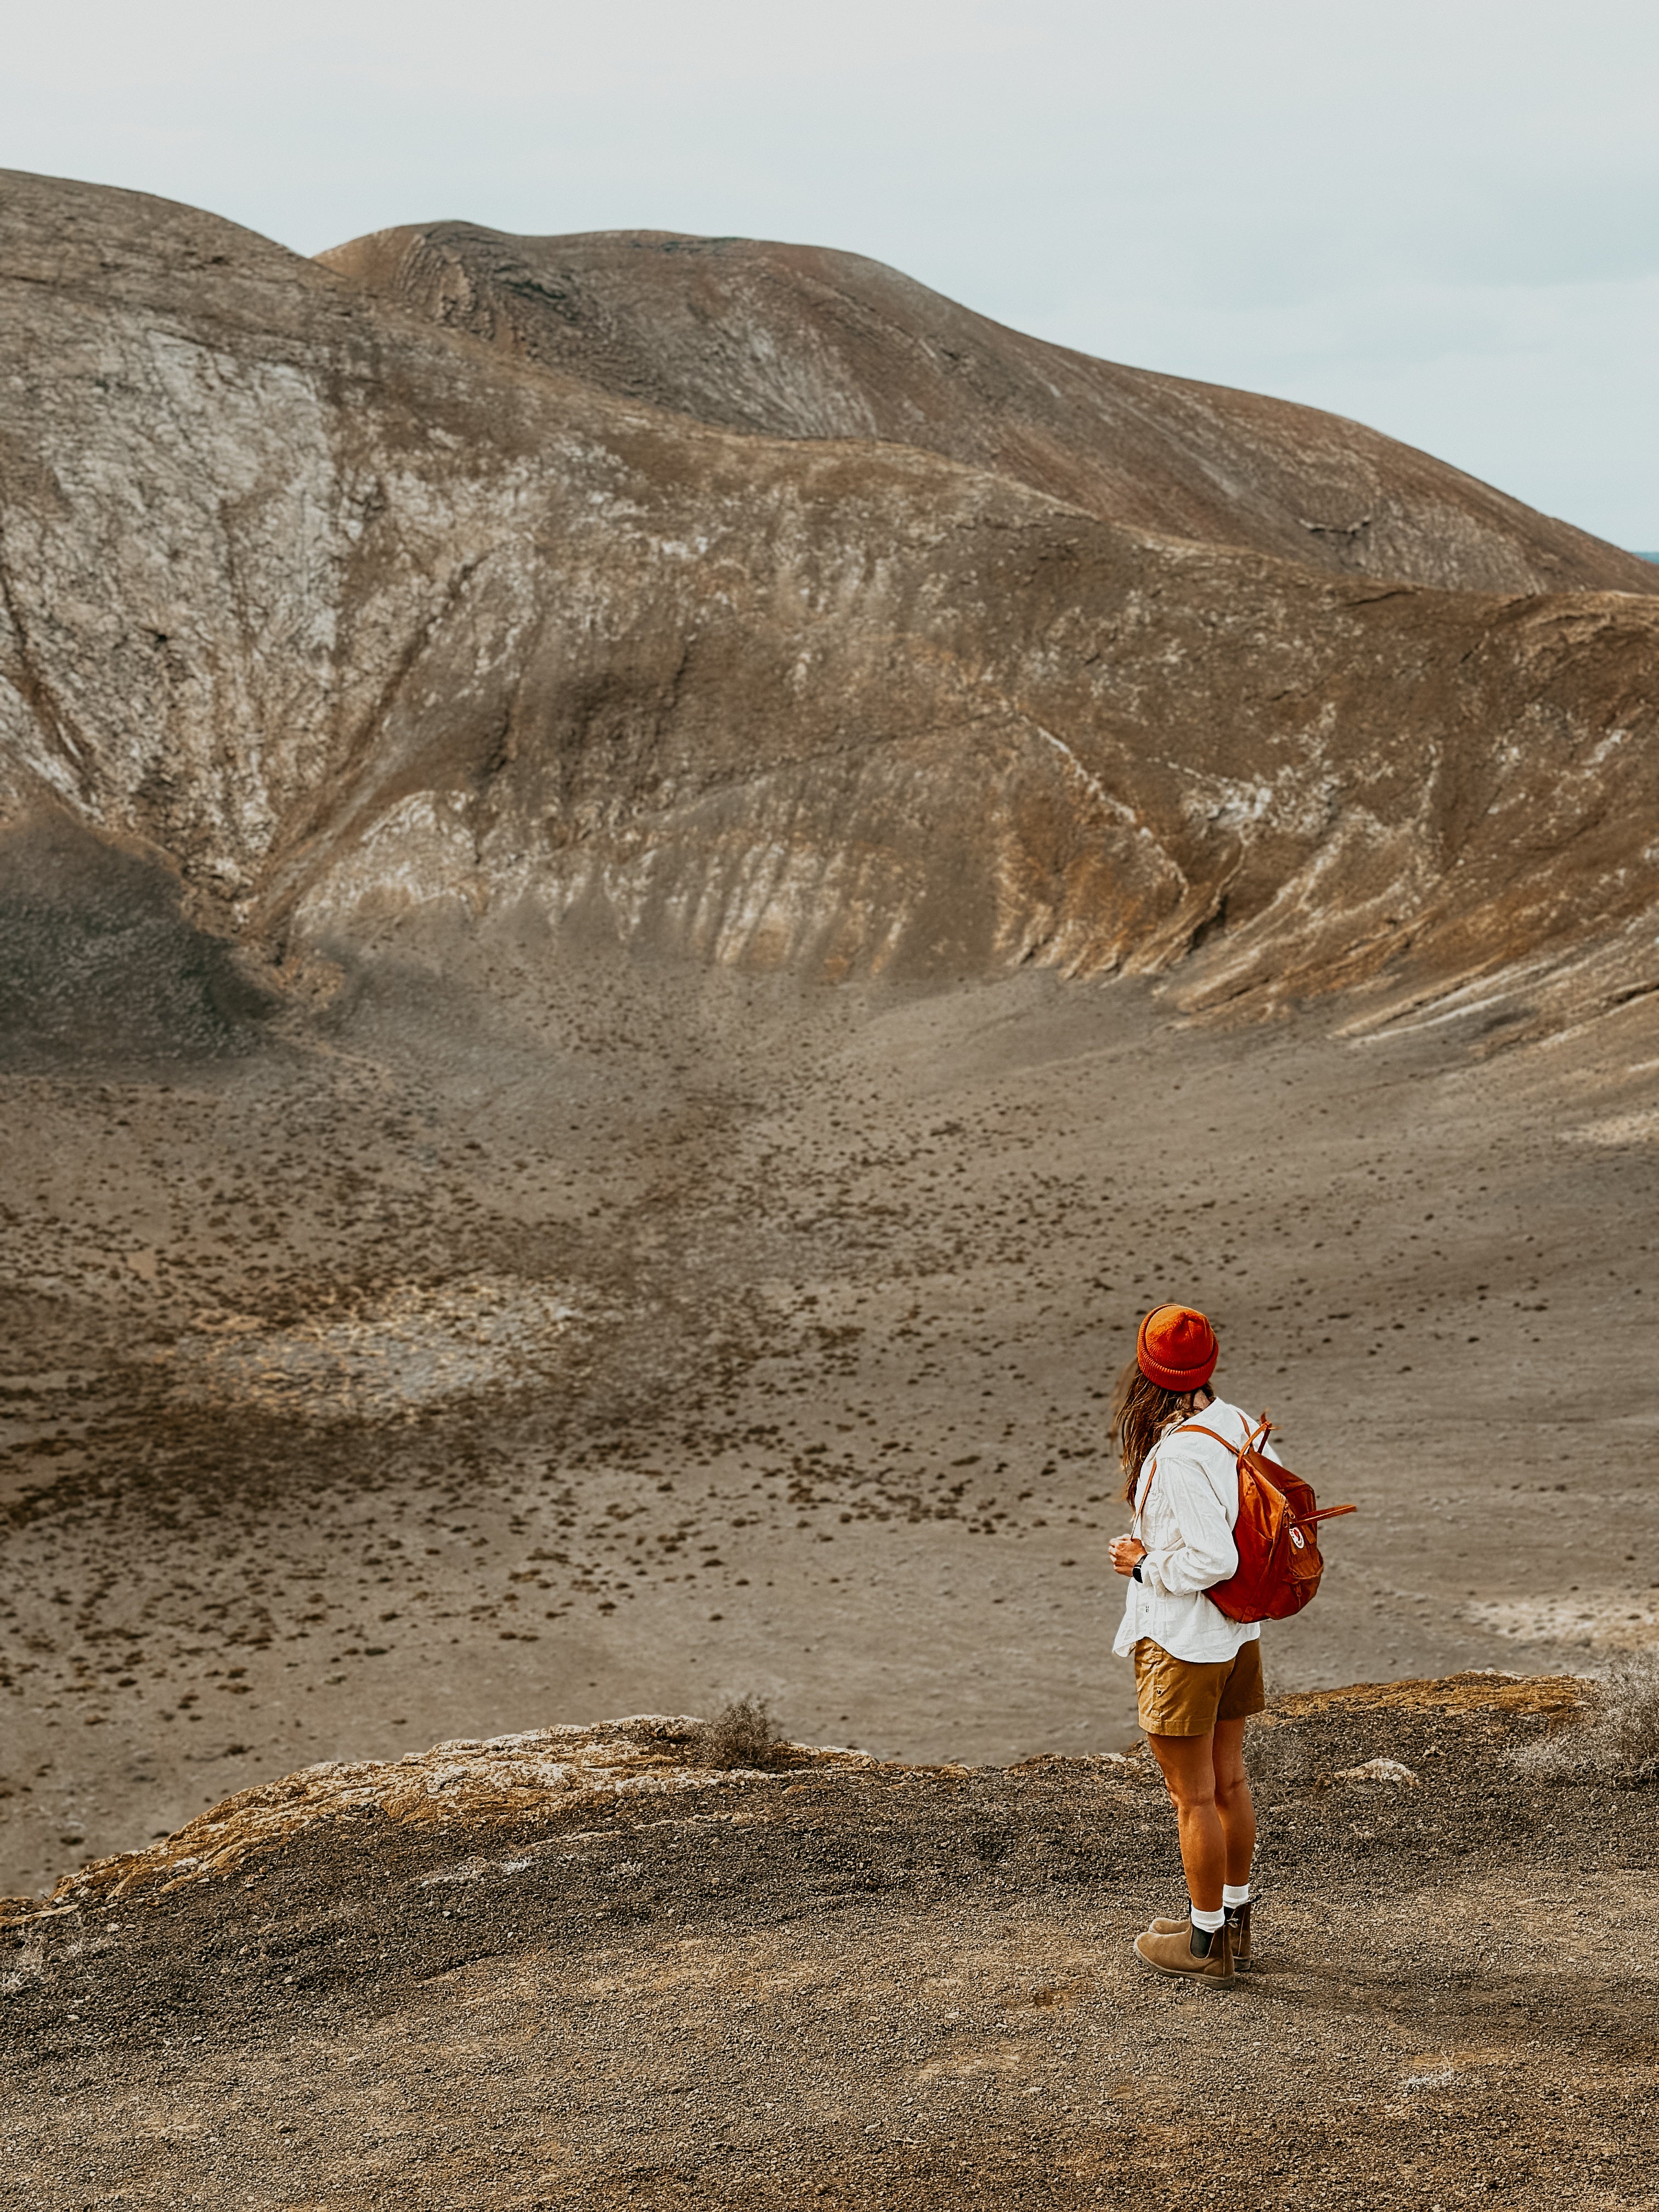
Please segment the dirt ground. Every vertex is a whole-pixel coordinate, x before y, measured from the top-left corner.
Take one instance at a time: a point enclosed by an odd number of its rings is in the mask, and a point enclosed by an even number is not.
[[[1638,997],[1573,1033],[1506,1050],[1478,1008],[1374,1038],[1346,1035],[1340,1001],[1249,1031],[1188,1026],[1143,982],[1070,983],[1036,972],[945,991],[833,988],[611,960],[544,971],[505,934],[374,970],[330,1030],[210,1063],[14,1065],[0,1083],[7,1140],[3,1391],[0,1891],[40,1892],[68,1868],[171,1829],[228,1792],[304,1765],[630,1711],[702,1711],[744,1690],[768,1695],[793,1735],[914,1760],[991,1762],[1124,1747],[1134,1732],[1127,1668],[1109,1650],[1121,1604],[1104,1547],[1125,1522],[1103,1419],[1139,1311],[1167,1296],[1201,1304],[1222,1335],[1221,1389],[1281,1422],[1285,1457],[1357,1516],[1332,1528],[1328,1584],[1309,1614],[1268,1633],[1269,1680],[1280,1690],[1479,1668],[1579,1671],[1659,1634],[1655,1106],[1659,1003]]]
[[[27,1908],[0,1932],[8,2092],[5,2202],[28,2208],[270,2207],[842,2206],[938,2212],[961,2206],[1569,2207],[1615,2212],[1655,2205],[1650,2119],[1659,2087],[1652,1775],[1546,1784],[1516,1772],[1509,1752],[1572,1717],[1573,1683],[1467,1678],[1381,1694],[1283,1700],[1250,1746],[1262,1809],[1255,1972],[1225,1993],[1160,1980],[1133,1960],[1133,1933],[1181,1897],[1171,1820],[1146,1760],[1046,1759],[1005,1771],[865,1766],[803,1753],[776,1774],[666,1774],[684,1730],[632,1729],[648,1784],[442,1821],[422,1795],[408,1818],[369,1803],[311,1821],[216,1872],[185,1858],[101,1869],[56,1909]],[[1392,1780],[1344,1774],[1376,1757],[1396,1762]]]

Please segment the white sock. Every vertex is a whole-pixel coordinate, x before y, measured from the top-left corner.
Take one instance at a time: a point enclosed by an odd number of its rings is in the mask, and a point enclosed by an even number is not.
[[[1235,1909],[1250,1903],[1250,1887],[1248,1881],[1241,1885],[1224,1884],[1224,1907]]]
[[[1212,1911],[1198,1908],[1194,1905],[1189,1909],[1193,1925],[1212,1935],[1222,1928],[1225,1920],[1224,1908]]]

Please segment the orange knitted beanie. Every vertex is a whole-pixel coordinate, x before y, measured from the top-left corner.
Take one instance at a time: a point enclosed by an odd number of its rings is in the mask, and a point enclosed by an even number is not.
[[[1163,1389],[1180,1395],[1193,1391],[1207,1382],[1218,1362],[1218,1346],[1213,1329],[1202,1312],[1170,1304],[1154,1310],[1140,1323],[1137,1344],[1137,1361],[1142,1373]]]

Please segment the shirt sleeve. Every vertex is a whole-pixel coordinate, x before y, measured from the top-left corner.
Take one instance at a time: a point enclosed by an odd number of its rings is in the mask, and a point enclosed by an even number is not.
[[[1175,1596],[1202,1592],[1230,1578],[1237,1570],[1238,1556],[1223,1499],[1197,1454],[1166,1445],[1160,1453],[1155,1480],[1164,1489],[1164,1506],[1176,1525],[1178,1541],[1148,1552],[1142,1564],[1142,1581],[1157,1593]]]

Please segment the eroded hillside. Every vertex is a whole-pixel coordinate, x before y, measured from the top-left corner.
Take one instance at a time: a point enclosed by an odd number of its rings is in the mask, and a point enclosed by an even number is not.
[[[1459,589],[1511,592],[1575,589],[1659,590],[1640,561],[1358,423],[1281,401],[1093,359],[1000,325],[867,258],[814,247],[648,231],[522,238],[458,222],[380,231],[319,257],[356,283],[520,358],[726,428],[796,439],[868,439],[920,447],[1000,474],[1128,528],[1251,549],[1315,568]]]
[[[1638,590],[1498,598],[1343,575],[1091,515],[1010,475],[894,442],[740,435],[488,348],[216,218],[127,193],[10,175],[0,203],[6,489],[0,712],[9,1029],[65,1041],[149,994],[189,1042],[319,996],[417,920],[805,972],[973,975],[1037,959],[1075,972],[1179,968],[1186,1003],[1259,1011],[1307,992],[1374,984],[1379,1011],[1507,973],[1555,1020],[1649,987],[1656,599]],[[169,885],[200,937],[150,957],[170,927]]]

